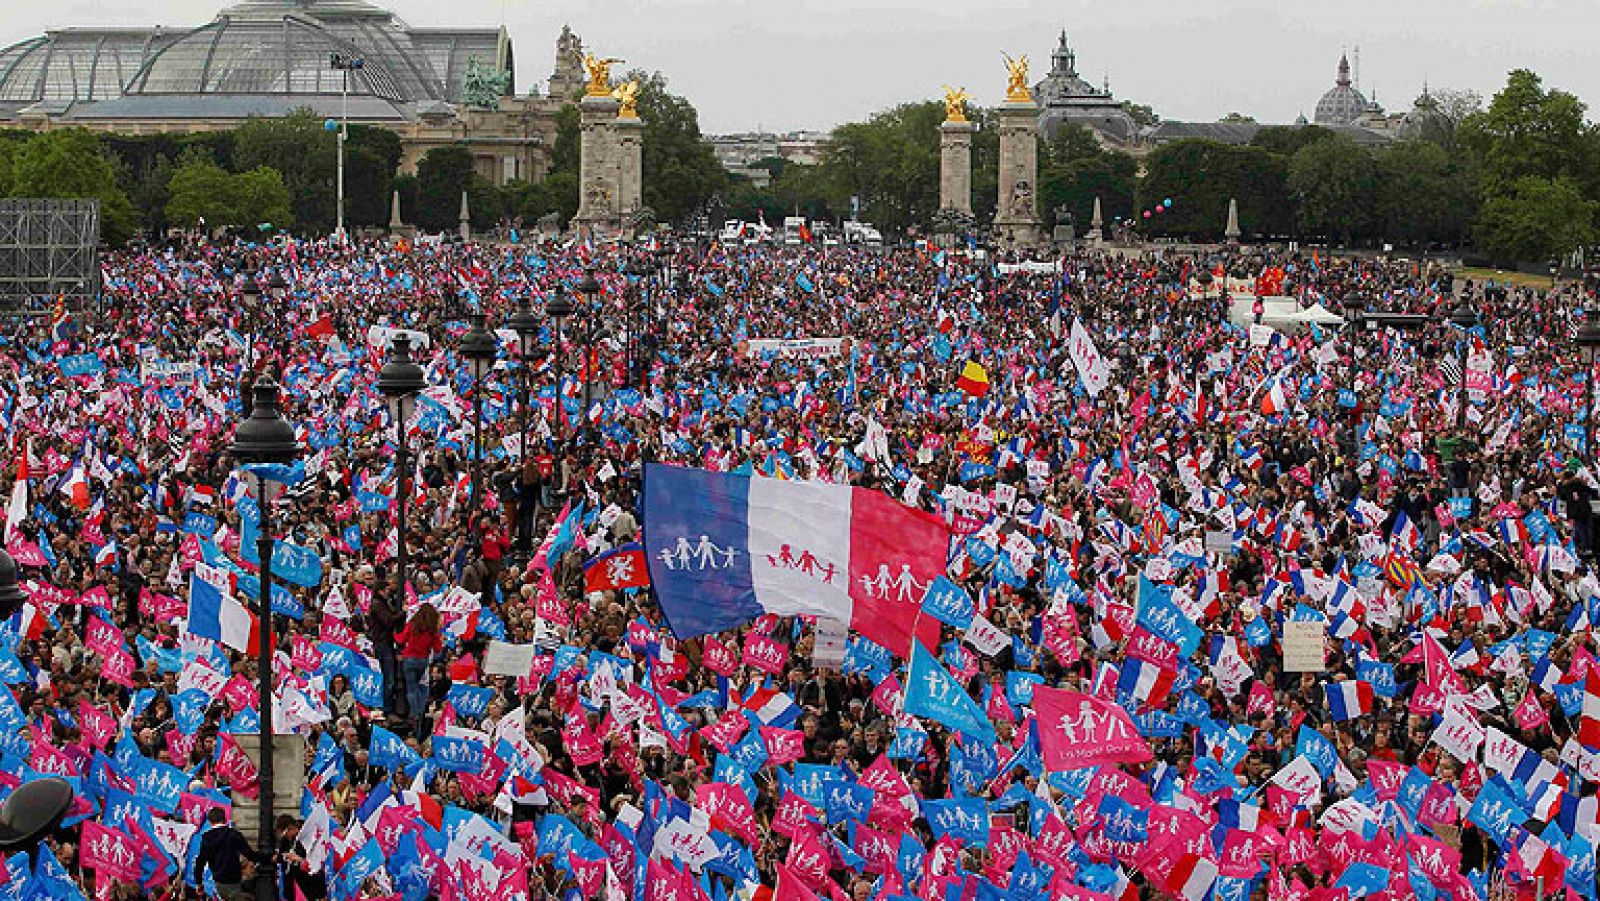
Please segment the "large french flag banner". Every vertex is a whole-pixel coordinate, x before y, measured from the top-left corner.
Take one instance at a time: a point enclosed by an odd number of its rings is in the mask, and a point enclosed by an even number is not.
[[[945,571],[950,532],[940,517],[902,505],[876,491],[817,482],[791,481],[647,463],[643,486],[644,541],[650,578],[665,617],[677,638],[689,638],[733,629],[764,614],[811,616],[839,621],[903,658],[909,656],[913,629],[928,648],[937,645],[939,620],[918,614],[927,589]]]

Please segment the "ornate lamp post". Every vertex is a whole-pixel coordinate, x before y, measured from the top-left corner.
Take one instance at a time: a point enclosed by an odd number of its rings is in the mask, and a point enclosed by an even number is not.
[[[555,384],[554,432],[558,447],[564,439],[562,422],[563,414],[563,369],[562,365],[563,321],[574,313],[576,308],[564,285],[558,285],[556,292],[546,303],[545,313],[555,324],[553,351]]]
[[[486,327],[486,315],[480,312],[472,314],[472,327],[461,338],[460,352],[469,362],[473,376],[474,420],[473,461],[470,507],[476,513],[481,503],[481,468],[482,446],[481,436],[483,383],[494,362],[498,348],[495,337]]]
[[[247,417],[251,415],[253,396],[252,386],[255,381],[255,346],[259,337],[262,290],[259,284],[253,277],[248,277],[239,292],[242,309],[250,323],[250,335],[245,366],[241,376],[239,392],[243,416]]]
[[[1584,439],[1583,453],[1586,458],[1590,454],[1591,422],[1594,412],[1594,400],[1595,392],[1593,382],[1596,356],[1600,349],[1600,307],[1591,304],[1585,307],[1585,320],[1575,335],[1574,342],[1582,353],[1585,363],[1585,412],[1583,433]]]
[[[603,313],[599,306],[603,288],[594,275],[593,270],[587,270],[583,279],[577,287],[577,291],[583,298],[587,314],[584,332],[582,375],[582,406],[578,434],[582,443],[588,443],[588,408],[591,402],[591,390],[592,370],[595,362],[594,358],[593,337],[596,317]]]
[[[1460,377],[1458,388],[1458,404],[1456,426],[1458,430],[1464,429],[1467,398],[1465,383],[1466,379],[1466,361],[1467,339],[1466,331],[1478,325],[1478,316],[1465,300],[1460,300],[1455,306],[1450,316],[1450,323],[1462,331],[1457,343],[1457,354]]]
[[[407,482],[411,474],[406,428],[415,408],[416,398],[426,386],[423,370],[411,359],[411,341],[409,335],[402,332],[395,337],[391,346],[389,358],[380,371],[377,380],[377,390],[386,398],[391,417],[395,423],[396,467],[399,474],[397,494],[397,564],[402,594],[406,585],[408,558],[406,502],[409,493]]]
[[[628,263],[623,272],[629,282],[628,297],[626,371],[626,384],[631,387],[642,380],[638,371],[642,362],[640,351],[642,346],[641,335],[645,325],[647,302],[645,281],[650,274],[642,262],[635,260]]]
[[[276,874],[277,850],[273,832],[274,810],[274,752],[272,655],[271,564],[273,549],[269,487],[273,480],[258,472],[256,480],[260,517],[257,551],[260,570],[258,608],[260,631],[257,655],[260,734],[258,854],[266,874]],[[300,452],[293,426],[279,414],[279,388],[270,377],[263,377],[254,384],[254,399],[249,416],[238,425],[229,451],[240,464],[289,464]],[[258,901],[272,901],[276,894],[275,878],[257,878]]]
[[[507,319],[507,327],[517,334],[519,359],[522,371],[521,386],[521,402],[522,418],[519,443],[520,459],[524,476],[533,459],[530,438],[531,424],[533,416],[531,404],[531,387],[532,379],[531,362],[534,343],[541,325],[540,318],[532,309],[528,294],[524,293],[515,312]],[[518,513],[518,526],[516,540],[519,546],[532,545],[532,519],[523,508],[524,501],[519,500]],[[523,523],[529,524],[527,530],[521,527]],[[519,486],[526,484],[519,478]]]

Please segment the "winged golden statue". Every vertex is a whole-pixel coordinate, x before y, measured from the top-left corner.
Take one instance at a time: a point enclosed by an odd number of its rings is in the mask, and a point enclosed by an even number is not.
[[[946,109],[946,120],[952,122],[967,122],[964,110],[964,104],[973,97],[966,91],[964,87],[954,88],[948,85],[944,85],[944,101]]]
[[[611,96],[612,90],[610,83],[610,69],[613,64],[624,62],[619,58],[597,58],[592,53],[584,55],[583,64],[587,76],[586,96],[604,97]]]
[[[618,85],[616,89],[611,92],[611,96],[619,101],[621,105],[618,114],[619,118],[638,119],[637,102],[640,86],[638,80],[632,80]]]
[[[1016,102],[1027,103],[1032,102],[1031,92],[1028,85],[1028,71],[1029,65],[1028,58],[1025,54],[1015,59],[1003,53],[1004,58],[1008,71],[1008,80],[1006,98],[1007,102]]]

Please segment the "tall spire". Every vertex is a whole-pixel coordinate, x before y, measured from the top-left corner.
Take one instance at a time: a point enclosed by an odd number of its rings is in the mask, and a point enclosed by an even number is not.
[[[1336,84],[1342,87],[1346,87],[1351,84],[1350,67],[1347,56],[1342,53],[1338,66],[1338,72],[1336,80]]]

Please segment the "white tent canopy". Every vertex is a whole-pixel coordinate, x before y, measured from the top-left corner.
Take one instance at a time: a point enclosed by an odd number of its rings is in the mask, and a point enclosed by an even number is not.
[[[1281,296],[1261,297],[1263,311],[1260,323],[1282,332],[1294,334],[1304,330],[1309,322],[1324,326],[1337,326],[1343,323],[1342,317],[1330,312],[1319,304],[1303,309],[1296,298]],[[1230,308],[1229,319],[1235,326],[1246,327],[1255,322],[1253,298],[1235,298]]]

